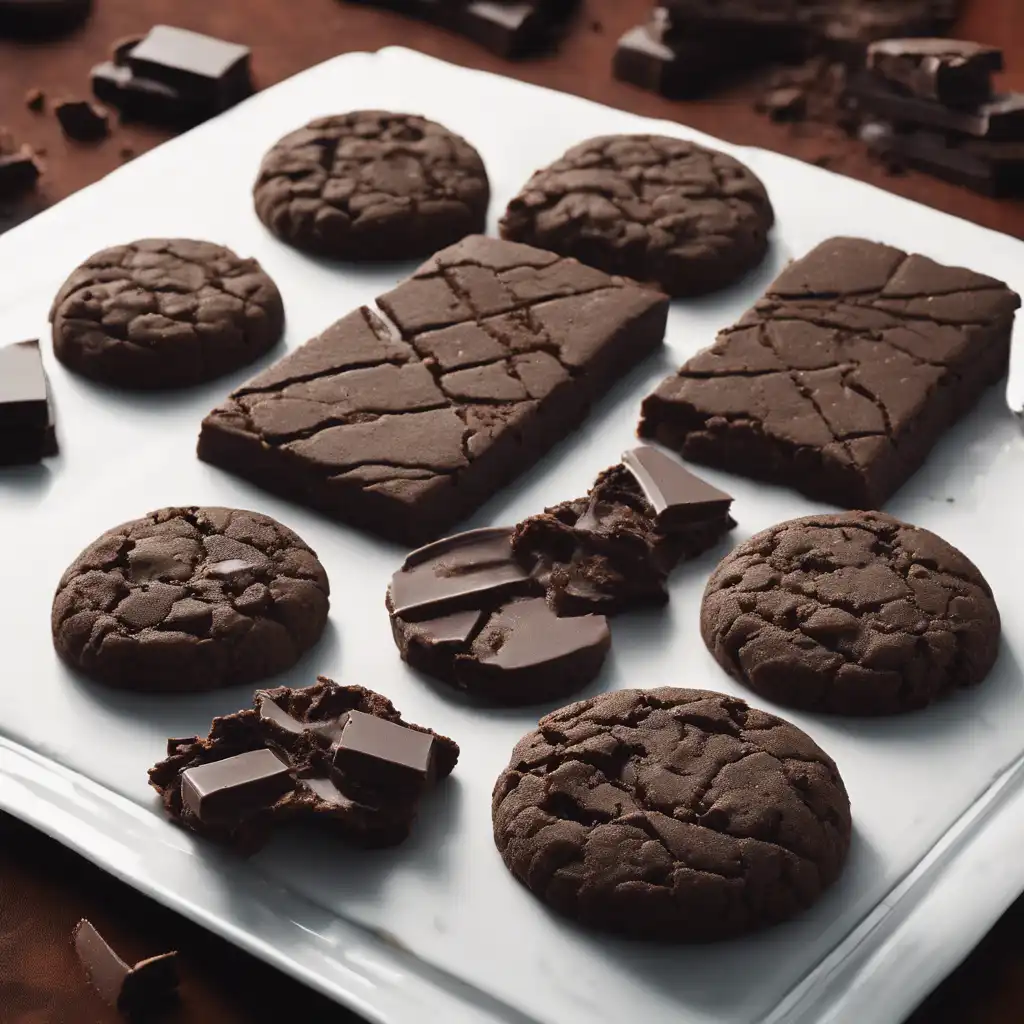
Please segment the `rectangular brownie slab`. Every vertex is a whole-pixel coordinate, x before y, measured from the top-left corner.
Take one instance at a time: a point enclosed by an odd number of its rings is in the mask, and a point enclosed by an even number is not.
[[[662,294],[539,249],[483,236],[472,236],[436,254],[398,287],[377,299],[379,310],[362,306],[241,387],[204,419],[198,445],[199,457],[284,496],[395,541],[416,546],[437,537],[530,466],[583,420],[594,400],[663,342],[669,300]]]
[[[751,310],[644,400],[638,433],[662,442],[689,459],[795,488],[814,498],[852,509],[877,509],[916,471],[944,430],[960,418],[1006,370],[1013,319],[1021,299],[1003,283],[970,270],[945,266],[882,244],[854,238],[832,238],[788,266]]]

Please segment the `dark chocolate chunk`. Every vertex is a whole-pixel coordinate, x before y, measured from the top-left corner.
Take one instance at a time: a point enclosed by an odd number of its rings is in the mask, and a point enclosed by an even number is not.
[[[909,166],[987,195],[1002,198],[1019,198],[1024,196],[1024,142],[999,142],[928,131],[900,131],[891,129],[875,134],[870,143],[871,150],[887,161]]]
[[[632,28],[619,39],[613,62],[613,73],[616,78],[670,98],[688,98],[705,92],[726,73],[749,63],[756,49],[753,37],[744,37],[740,34],[716,31],[712,28],[684,30],[675,25],[665,7],[656,7],[647,23]]]
[[[248,96],[252,91],[250,72],[250,50],[244,46],[223,41],[200,33],[165,25],[157,25],[137,44],[124,50],[123,59],[134,75],[169,87],[182,96],[206,105],[216,111],[224,110]]]
[[[559,615],[592,612],[611,614],[668,601],[667,577],[680,560],[694,558],[715,544],[735,524],[729,514],[732,498],[690,473],[677,459],[646,445],[625,453],[621,464],[602,472],[587,497],[559,504],[518,524],[513,535],[513,552],[526,572],[544,586],[549,604]]]
[[[175,996],[178,987],[177,952],[170,952],[140,961],[131,967],[113,950],[89,921],[82,918],[75,927],[73,937],[76,954],[82,964],[93,987],[103,1000],[128,1017],[135,1018],[144,1013],[157,1010],[164,1006]]]
[[[460,534],[411,553],[393,578],[386,597],[393,633],[403,658],[416,668],[470,694],[503,704],[528,704],[570,694],[588,684],[599,671],[611,641],[605,617],[590,615],[560,620],[545,600],[543,583],[530,577],[513,556],[511,528],[493,528]]]
[[[941,265],[927,258],[863,239],[834,237],[788,266],[751,310],[733,326],[722,331],[712,347],[697,354],[644,401],[639,431],[691,459],[795,488],[812,497],[848,508],[879,508],[920,466],[942,433],[970,409],[985,389],[1006,372],[1014,313],[1021,301],[1005,284],[969,270]]]
[[[874,75],[900,90],[920,98],[956,107],[972,106],[991,99],[991,74],[1003,69],[1002,52],[995,48],[972,42],[937,38],[906,38],[877,41],[869,46],[867,52],[867,67]]]
[[[772,120],[779,121],[794,121],[801,120],[806,113],[807,97],[805,90],[795,86],[788,86],[774,89],[765,94],[760,101],[760,107],[763,112],[767,113]]]
[[[214,823],[241,819],[249,812],[264,810],[274,804],[280,796],[294,789],[295,784],[288,766],[269,750],[263,749],[248,752],[186,770],[181,777],[181,790],[183,805],[190,813],[200,820]]]
[[[1024,141],[1024,93],[1013,93],[994,97],[971,107],[951,107],[939,102],[905,94],[869,73],[852,76],[848,88],[848,93],[862,111],[894,124],[928,128],[996,141]]]
[[[705,942],[737,936],[793,916],[816,901],[841,872],[851,841],[850,801],[835,763],[804,733],[791,724],[723,694],[666,687],[649,690],[616,690],[553,711],[516,745],[492,792],[494,842],[513,875],[552,909],[588,927],[669,942]]]
[[[97,141],[109,135],[108,115],[104,109],[84,100],[64,100],[55,105],[54,112],[65,135],[73,140],[87,142]]]
[[[408,836],[424,789],[452,773],[460,751],[453,741],[430,730],[404,722],[389,699],[358,686],[341,686],[321,676],[315,684],[303,689],[280,688],[256,692],[255,707],[214,719],[208,737],[168,741],[168,757],[149,770],[150,783],[161,795],[169,815],[186,828],[247,853],[260,848],[277,826],[296,819],[321,819],[331,822],[344,839],[362,846],[395,845]],[[195,813],[190,781],[214,774],[214,789],[208,790],[199,811],[205,812],[222,772],[236,780],[235,767],[242,757],[247,774],[253,760],[262,772],[258,800],[240,803],[224,798],[213,816]],[[262,781],[266,775],[274,781],[273,788]]]
[[[361,789],[383,789],[414,794],[422,790],[432,779],[434,756],[434,739],[431,734],[410,729],[364,712],[352,711],[348,715],[334,748],[334,768]]]
[[[45,106],[45,94],[41,88],[33,87],[26,92],[25,99],[25,104],[27,108],[35,112],[41,112]]]
[[[217,111],[210,103],[189,98],[167,85],[135,75],[129,67],[106,61],[93,67],[90,74],[93,92],[98,99],[118,109],[123,121],[140,121],[177,127],[190,127],[212,117]]]
[[[0,199],[9,199],[34,186],[39,176],[40,170],[30,147],[26,145],[17,152],[0,154]]]
[[[41,360],[38,342],[33,340],[8,345],[0,349],[0,466],[33,463],[46,456],[56,454],[56,443],[53,422],[53,413],[48,384]]]
[[[668,303],[663,295],[532,247],[476,236],[440,252],[378,302],[389,320],[365,307],[344,318],[239,389],[203,421],[198,456],[283,495],[388,538],[412,544],[432,540],[521,473],[582,420],[593,401],[662,342]]]

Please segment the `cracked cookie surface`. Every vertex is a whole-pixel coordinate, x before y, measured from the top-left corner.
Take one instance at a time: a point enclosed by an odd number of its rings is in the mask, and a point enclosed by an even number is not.
[[[809,496],[848,508],[878,508],[916,471],[944,430],[958,420],[1006,370],[1013,320],[1021,299],[1001,281],[862,239],[833,237],[784,270],[754,307],[644,400],[639,434],[657,439],[692,460],[793,487]]]
[[[727,286],[762,262],[774,216],[765,187],[747,167],[728,156],[684,140],[658,136],[600,136],[572,148],[559,160],[534,174],[519,195],[512,200],[499,226],[503,237],[552,250],[604,270],[654,284],[671,296],[699,295]]]
[[[363,306],[240,388],[204,419],[198,449],[200,458],[380,535],[414,546],[437,537],[534,462],[584,418],[592,402],[662,342],[668,303],[663,295],[548,252],[492,238],[474,235],[440,252],[378,301],[382,313]]]
[[[964,555],[935,534],[880,513],[852,512],[792,519],[760,533],[732,551],[719,565],[708,582],[701,610],[701,632],[710,651],[728,673],[773,701],[814,710],[851,715],[891,714],[920,708],[952,691],[982,682],[999,654],[1000,618],[990,587],[978,569]]]
[[[490,192],[486,171],[478,152],[464,139],[440,125],[415,115],[378,111],[361,111],[321,118],[283,137],[264,157],[253,192],[257,215],[274,234],[290,245],[315,254],[353,261],[393,260],[423,258],[469,234],[484,231]]]
[[[150,785],[159,792],[169,816],[184,827],[247,854],[259,849],[279,826],[298,819],[324,819],[338,835],[356,845],[370,847],[391,846],[403,841],[411,830],[422,797],[453,771],[461,751],[454,741],[427,728],[406,722],[388,698],[358,685],[343,686],[321,675],[313,685],[303,688],[282,687],[257,691],[253,707],[213,719],[208,737],[171,738],[167,744],[167,757],[149,770]],[[345,769],[335,756],[336,745],[353,711],[433,737],[430,777],[422,791],[406,792],[395,788],[382,773],[375,785]],[[260,803],[236,802],[230,813],[207,820],[192,812],[182,797],[182,775],[191,769],[268,749],[289,769],[290,782]]]
[[[279,342],[284,326],[284,308],[277,287],[255,259],[242,259],[224,246],[186,239],[146,239],[99,251],[78,267],[61,287],[50,310],[55,355],[69,369],[100,382],[131,389],[154,390],[196,385],[251,363]]]
[[[512,874],[550,907],[588,927],[666,941],[705,941],[733,937],[785,919],[810,906],[839,875],[851,841],[850,803],[836,765],[806,734],[791,724],[720,693],[673,688],[609,692],[552,712],[517,744],[492,793],[494,840]]]
[[[247,511],[213,507],[165,508],[108,531],[89,546],[64,573],[54,598],[51,620],[54,644],[62,659],[92,678],[112,686],[143,691],[203,690],[256,681],[287,669],[319,639],[327,620],[329,587],[327,575],[315,554],[294,532],[267,516]]]

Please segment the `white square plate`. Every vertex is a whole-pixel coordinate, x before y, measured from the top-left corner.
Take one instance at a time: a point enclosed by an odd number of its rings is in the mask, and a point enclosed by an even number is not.
[[[999,663],[986,684],[913,716],[862,722],[779,711],[811,734],[838,762],[851,794],[856,829],[848,869],[822,901],[798,920],[748,939],[709,947],[666,948],[589,935],[550,915],[505,870],[490,837],[490,790],[514,743],[545,709],[485,712],[423,684],[397,657],[383,604],[385,585],[404,552],[265,493],[194,458],[201,416],[249,373],[164,397],[115,393],[65,373],[46,349],[63,454],[45,465],[0,474],[4,582],[0,594],[4,662],[0,728],[0,806],[36,825],[140,889],[369,1017],[390,1024],[588,1024],[636,1019],[648,1024],[775,1021],[896,1022],[970,947],[1024,884],[1020,847],[1024,616],[1024,551],[1016,541],[1024,488],[1024,443],[998,389],[940,443],[926,465],[889,506],[891,512],[940,533],[974,559],[996,589],[1006,634]],[[250,688],[192,696],[145,696],[113,692],[74,677],[56,658],[49,637],[49,608],[56,581],[75,554],[103,530],[160,505],[218,503],[262,510],[291,526],[317,550],[332,579],[332,613],[325,639],[282,683],[307,685],[318,672],[385,692],[407,717],[456,737],[464,753],[454,776],[425,807],[412,840],[395,850],[365,854],[321,834],[285,834],[245,863],[167,824],[145,779],[168,737],[206,732],[211,717],[250,704]],[[284,347],[293,349],[336,318],[391,287],[410,267],[344,268],[306,258],[272,239],[253,213],[249,189],[262,154],[280,135],[316,116],[362,107],[418,111],[466,135],[483,153],[493,184],[492,225],[531,171],[592,134],[653,131],[701,139],[741,156],[766,182],[779,216],[771,255],[761,270],[736,288],[706,299],[672,305],[666,350],[622,381],[580,431],[474,517],[472,525],[507,522],[579,493],[632,442],[640,400],[663,376],[741,315],[785,262],[832,234],[862,235],[995,275],[1024,292],[1024,244],[779,155],[720,144],[676,124],[654,122],[503,78],[461,69],[400,49],[337,58],[283,83],[118,171],[0,239],[0,321],[5,342],[47,334],[46,313],[59,283],[80,260],[104,246],[151,235],[204,237],[258,258],[281,286],[290,320]],[[667,610],[616,619],[614,655],[595,688],[669,684],[744,693],[717,668],[699,640],[697,614],[702,587],[723,548],[677,570]],[[736,497],[737,541],[774,522],[821,508],[791,492],[708,471]]]

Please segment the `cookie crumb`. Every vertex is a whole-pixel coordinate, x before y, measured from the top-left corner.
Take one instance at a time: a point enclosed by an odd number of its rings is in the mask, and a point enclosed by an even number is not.
[[[45,94],[41,88],[33,87],[28,90],[25,95],[25,104],[27,108],[35,112],[43,112],[45,105]]]
[[[604,32],[604,26],[600,20],[594,19],[590,25],[591,30],[595,33],[600,34]]]
[[[122,161],[129,161],[135,158],[137,155],[133,148],[127,146],[121,148],[119,152],[119,156]]]
[[[63,132],[67,137],[76,141],[88,142],[97,141],[109,135],[109,117],[106,109],[85,100],[66,99],[58,103],[54,110]]]

